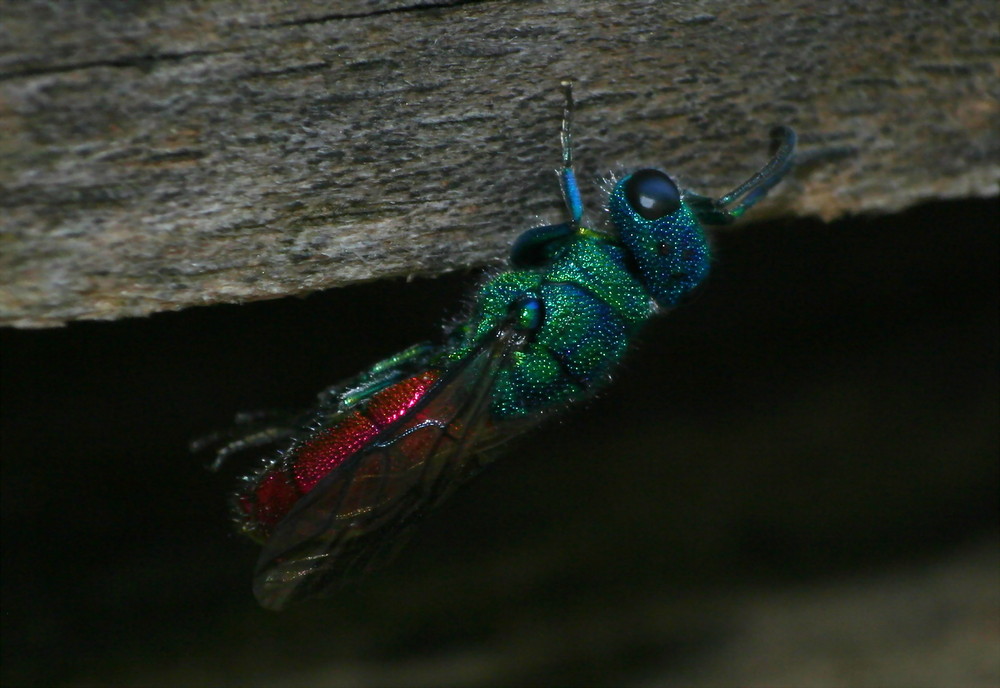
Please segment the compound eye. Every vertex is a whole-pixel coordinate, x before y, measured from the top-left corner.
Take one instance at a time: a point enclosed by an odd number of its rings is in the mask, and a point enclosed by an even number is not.
[[[657,220],[678,210],[681,204],[679,189],[669,177],[660,171],[652,169],[644,169],[636,172],[626,181],[624,189],[625,197],[634,211],[646,220]]]

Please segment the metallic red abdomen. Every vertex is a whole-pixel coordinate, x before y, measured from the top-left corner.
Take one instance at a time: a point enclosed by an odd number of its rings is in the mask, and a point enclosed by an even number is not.
[[[401,417],[424,396],[439,378],[440,370],[428,370],[377,392],[327,427],[318,429],[305,440],[296,444],[277,461],[256,477],[236,499],[243,531],[255,539],[264,540],[301,497],[311,491],[321,479],[337,468],[386,428]]]

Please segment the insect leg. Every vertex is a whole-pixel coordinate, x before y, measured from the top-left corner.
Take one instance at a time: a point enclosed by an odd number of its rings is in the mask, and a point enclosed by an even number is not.
[[[305,416],[298,412],[276,411],[257,412],[237,414],[233,427],[196,439],[190,443],[190,450],[195,453],[210,450],[214,451],[215,457],[206,467],[212,472],[217,472],[230,457],[245,450],[257,448],[276,443],[290,438],[301,424]]]
[[[572,162],[572,144],[571,135],[572,115],[574,108],[574,103],[572,95],[572,81],[566,80],[561,83],[565,96],[565,101],[560,135],[563,165],[559,173],[563,198],[571,217],[571,223],[573,227],[577,226],[582,218],[583,206]]]
[[[422,343],[413,346],[374,365],[370,370],[348,382],[335,385],[320,393],[319,398],[321,407],[332,408],[339,412],[352,408],[365,399],[428,366],[431,360],[439,351],[439,347],[426,343]]]
[[[515,269],[540,267],[549,263],[559,247],[577,235],[577,227],[572,223],[568,222],[555,225],[542,226],[533,228],[521,234],[511,247],[510,262]]]
[[[735,189],[716,200],[690,192],[685,193],[685,200],[701,222],[710,225],[721,225],[731,223],[766,195],[790,170],[794,162],[794,150],[796,143],[796,133],[788,126],[778,126],[771,130],[771,158],[765,166]],[[732,208],[726,207],[736,203]]]

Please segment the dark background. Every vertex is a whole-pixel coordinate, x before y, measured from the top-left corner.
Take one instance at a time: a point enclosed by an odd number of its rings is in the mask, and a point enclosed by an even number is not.
[[[782,662],[783,643],[762,644],[751,666],[735,661],[748,599],[772,622],[790,607],[801,611],[801,629],[815,634],[816,678],[872,648],[863,630],[881,627],[902,686],[908,666],[948,639],[939,634],[997,613],[996,581],[952,604],[940,585],[920,577],[952,561],[980,561],[996,550],[998,475],[998,205],[991,200],[925,204],[898,215],[839,222],[747,225],[717,235],[715,273],[691,302],[651,324],[610,390],[601,398],[513,444],[510,453],[431,516],[393,564],[333,598],[275,615],[257,608],[249,588],[256,547],[232,535],[224,502],[233,477],[209,475],[187,449],[188,440],[227,424],[237,411],[309,405],[317,391],[418,340],[436,338],[441,321],[456,314],[476,275],[370,284],[297,299],[201,309],[111,323],[79,323],[57,331],[2,331],[2,683],[8,685],[131,683],[145,685],[442,685],[696,683],[699,676],[735,676],[749,686]],[[966,651],[942,655],[956,674],[995,683],[992,658],[975,655],[976,648],[1000,649],[1000,628],[971,629]],[[886,594],[860,606],[852,595],[873,580],[885,590],[912,590],[896,626],[880,624]],[[842,623],[841,636],[825,632],[843,594],[863,610]],[[943,600],[930,617],[906,618],[928,600]],[[858,643],[832,652],[828,646],[844,635]]]

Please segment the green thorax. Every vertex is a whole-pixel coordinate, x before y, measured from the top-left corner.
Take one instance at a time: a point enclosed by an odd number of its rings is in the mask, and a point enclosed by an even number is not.
[[[467,356],[499,329],[526,317],[517,311],[523,304],[540,305],[539,325],[526,334],[525,342],[501,364],[494,383],[492,409],[497,419],[527,416],[589,397],[608,381],[610,372],[626,352],[630,340],[642,323],[656,311],[648,292],[628,268],[624,249],[605,235],[581,228],[553,248],[550,262],[537,267],[500,273],[487,280],[478,291],[469,321],[460,329],[460,342],[448,355],[454,361]]]

